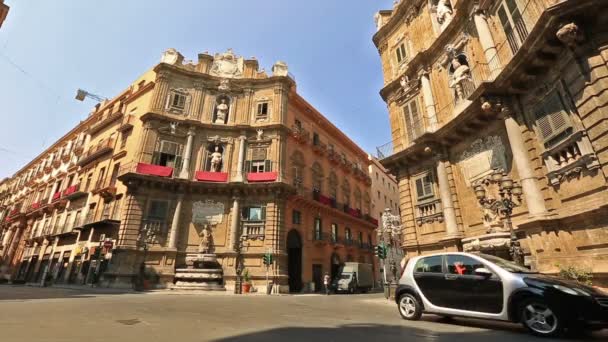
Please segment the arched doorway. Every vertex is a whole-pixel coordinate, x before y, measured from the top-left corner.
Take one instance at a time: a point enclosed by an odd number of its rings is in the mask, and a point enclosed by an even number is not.
[[[341,262],[340,258],[338,254],[334,252],[335,253],[332,253],[330,262],[331,268],[331,278],[332,280],[336,278],[340,269]]]
[[[302,288],[302,241],[300,235],[297,231],[292,229],[288,234],[287,238],[288,260],[288,266],[289,286],[290,292],[300,292]]]

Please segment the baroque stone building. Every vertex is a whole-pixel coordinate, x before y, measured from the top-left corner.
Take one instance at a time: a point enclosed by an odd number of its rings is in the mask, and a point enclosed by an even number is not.
[[[9,7],[8,5],[4,4],[4,0],[0,0],[0,27],[1,27],[7,16],[10,8]]]
[[[405,230],[403,247],[408,255],[454,250],[481,251],[506,257],[522,248],[525,264],[543,272],[555,273],[560,265],[592,270],[597,284],[608,283],[608,196],[607,189],[608,161],[607,110],[608,98],[608,2],[596,0],[409,0],[397,2],[392,10],[380,11],[376,17],[378,31],[373,38],[381,57],[385,82],[380,94],[387,103],[393,141],[378,148],[382,164],[396,174],[399,182],[401,215]],[[509,216],[495,205],[502,192],[505,197],[511,197],[518,205]],[[512,221],[514,238],[510,237],[509,217]]]
[[[270,75],[259,68],[257,59],[237,56],[231,50],[213,55],[201,53],[196,62],[187,61],[173,48],[163,54],[161,62],[134,82],[121,94],[96,106],[90,116],[13,176],[0,184],[0,196],[4,209],[0,255],[13,281],[38,282],[50,277],[53,281],[80,284],[98,281],[102,287],[131,287],[141,276],[155,287],[172,287],[178,273],[192,267],[192,257],[202,252],[215,254],[222,269],[223,281],[229,290],[234,286],[238,264],[249,274],[254,287],[265,290],[266,273],[282,292],[320,290],[323,273],[334,273],[345,260],[373,263],[372,247],[377,220],[372,218],[367,154],[296,93],[296,84],[285,63],[276,62]],[[263,253],[272,253],[276,261],[268,271],[262,263]]]

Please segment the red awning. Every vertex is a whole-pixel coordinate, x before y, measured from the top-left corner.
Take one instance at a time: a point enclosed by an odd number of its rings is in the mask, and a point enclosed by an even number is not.
[[[161,166],[142,163],[138,163],[136,170],[136,172],[142,174],[158,176],[163,177],[170,177],[173,175],[173,171],[174,169],[170,167]]]
[[[212,182],[227,182],[228,180],[228,173],[220,172],[196,171],[195,178],[197,181]]]
[[[277,172],[260,172],[258,173],[249,173],[247,174],[247,178],[248,182],[267,182],[276,181],[278,175]]]
[[[332,202],[331,198],[326,196],[322,195],[319,194],[319,199],[318,201],[323,204],[330,206]]]

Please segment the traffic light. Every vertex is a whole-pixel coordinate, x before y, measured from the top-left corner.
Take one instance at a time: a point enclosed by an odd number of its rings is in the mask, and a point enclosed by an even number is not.
[[[267,253],[263,255],[263,262],[265,266],[270,266],[273,262],[273,255],[269,253]]]
[[[387,254],[387,250],[386,246],[382,245],[376,245],[374,249],[374,254],[380,259],[386,259]]]

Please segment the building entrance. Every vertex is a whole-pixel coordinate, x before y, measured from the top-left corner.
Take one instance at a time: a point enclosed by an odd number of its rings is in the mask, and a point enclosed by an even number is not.
[[[291,230],[288,234],[287,238],[288,258],[288,266],[289,286],[290,292],[300,292],[302,288],[302,244],[301,239],[299,233],[295,230]]]

